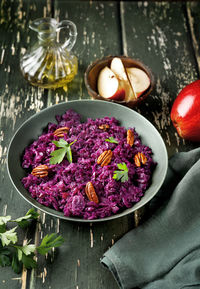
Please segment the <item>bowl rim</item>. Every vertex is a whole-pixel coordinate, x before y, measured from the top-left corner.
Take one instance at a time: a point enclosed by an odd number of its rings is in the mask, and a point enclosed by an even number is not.
[[[10,180],[16,190],[20,195],[22,197],[29,203],[36,208],[54,217],[68,221],[78,222],[83,223],[96,223],[100,222],[109,221],[123,217],[127,216],[134,212],[145,205],[156,195],[163,183],[165,179],[167,173],[168,163],[168,155],[167,151],[166,146],[162,137],[158,131],[151,122],[147,120],[144,116],[133,110],[125,106],[123,106],[117,103],[110,102],[99,100],[93,100],[85,99],[83,100],[74,100],[66,102],[62,102],[45,108],[35,114],[34,114],[21,124],[12,137],[8,147],[7,156],[6,161],[7,159],[7,169]],[[140,204],[141,200],[133,205],[131,208],[128,208],[119,213],[112,215],[108,217],[96,219],[86,219],[71,217],[64,216],[64,213],[43,205],[38,202],[33,198],[31,196],[27,198],[18,188],[14,181],[10,171],[9,162],[10,164],[10,154],[11,148],[16,136],[22,129],[25,126],[33,119],[39,116],[45,112],[59,106],[67,105],[73,103],[79,103],[77,102],[88,103],[95,102],[100,103],[104,102],[105,105],[113,105],[123,109],[131,111],[142,119],[144,119],[155,131],[159,137],[161,143],[164,150],[164,153],[162,161],[166,164],[165,167],[162,179],[160,180],[159,184],[153,194],[150,195],[144,204]],[[26,148],[22,148],[22,152]],[[27,192],[28,194],[28,189]]]
[[[95,99],[100,100],[102,100],[115,103],[122,104],[132,107],[133,107],[141,103],[153,90],[155,86],[155,77],[150,68],[139,59],[137,58],[133,58],[129,56],[125,55],[109,55],[103,57],[99,59],[94,60],[94,62],[90,63],[86,69],[84,73],[84,82],[89,94]],[[132,60],[142,67],[148,75],[150,79],[150,85],[147,89],[140,97],[135,100],[129,102],[123,101],[119,101],[111,99],[107,99],[101,96],[96,90],[92,89],[88,81],[88,75],[92,68],[96,67],[95,66],[103,61],[109,61],[116,57],[117,57],[121,59],[128,59]]]

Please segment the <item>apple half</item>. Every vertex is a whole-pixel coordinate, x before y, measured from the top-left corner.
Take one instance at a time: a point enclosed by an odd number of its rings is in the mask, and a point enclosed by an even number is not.
[[[146,73],[142,70],[138,68],[134,67],[129,67],[131,68],[126,68],[126,71],[130,82],[132,87],[133,87],[135,93],[138,99],[138,97],[139,97],[149,88],[150,84],[150,79]]]
[[[125,99],[125,88],[122,81],[119,81],[115,74],[113,72],[110,68],[106,66],[100,72],[98,77],[98,81],[97,85],[98,91],[101,96],[105,98],[110,99],[121,101]]]

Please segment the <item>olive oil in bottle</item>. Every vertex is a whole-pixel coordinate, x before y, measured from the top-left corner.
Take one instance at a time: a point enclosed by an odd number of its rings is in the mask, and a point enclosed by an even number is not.
[[[71,50],[75,43],[77,34],[76,28],[75,24],[70,21],[66,20],[59,23],[54,19],[50,18],[42,18],[34,21],[29,27],[38,33],[38,41],[21,59],[20,64],[21,70],[26,80],[27,80],[33,85],[45,88],[55,89],[59,87],[66,87],[67,83],[71,82],[77,73],[78,67],[78,61],[76,56],[71,53]],[[57,40],[57,32],[61,29],[66,29],[69,33],[70,36],[64,44],[60,44]]]

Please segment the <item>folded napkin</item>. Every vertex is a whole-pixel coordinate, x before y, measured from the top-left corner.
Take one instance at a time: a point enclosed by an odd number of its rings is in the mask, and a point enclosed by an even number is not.
[[[110,248],[104,255],[101,261],[113,274],[120,288],[127,289],[132,289],[136,287],[147,289],[163,289],[200,288],[200,147],[189,152],[176,154],[170,159],[168,171],[164,184],[159,192],[150,204],[151,217],[142,225],[132,230],[125,235]]]

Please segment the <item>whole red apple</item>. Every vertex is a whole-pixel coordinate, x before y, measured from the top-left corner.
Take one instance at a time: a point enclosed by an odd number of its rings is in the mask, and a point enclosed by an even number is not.
[[[183,138],[188,140],[200,142],[200,80],[197,80],[184,87],[180,92],[174,102],[172,107],[171,114],[171,119],[179,135]]]

